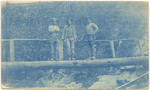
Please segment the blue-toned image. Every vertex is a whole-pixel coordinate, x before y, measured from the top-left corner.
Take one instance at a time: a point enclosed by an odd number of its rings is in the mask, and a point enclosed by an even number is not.
[[[149,87],[149,31],[148,18],[149,8],[148,2],[143,1],[139,2],[130,2],[126,1],[122,2],[116,1],[117,2],[111,1],[92,1],[75,1],[77,2],[70,1],[66,2],[60,1],[21,1],[8,1],[6,2],[2,2],[1,11],[1,26],[2,26],[1,30],[2,34],[1,43],[1,78],[2,88],[44,88],[49,89],[53,88],[74,89],[148,89]]]

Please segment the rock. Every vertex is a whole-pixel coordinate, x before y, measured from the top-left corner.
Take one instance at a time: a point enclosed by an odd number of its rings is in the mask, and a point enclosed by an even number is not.
[[[114,88],[118,86],[116,82],[116,76],[106,75],[102,75],[104,76],[99,76],[99,81],[95,82],[89,89],[110,89]]]
[[[131,73],[129,72],[125,72],[127,71],[124,72],[117,76],[117,80],[123,80],[127,79],[125,80],[130,81],[136,78],[138,78],[138,75],[137,77],[136,73],[129,74]]]
[[[75,89],[79,88],[82,88],[82,83],[78,83],[78,84],[74,82],[71,83],[67,85],[66,84],[67,88],[73,89],[77,88]]]
[[[74,77],[71,75],[67,75],[63,77],[59,82],[61,84],[66,84],[64,85],[69,84],[70,84],[70,83],[75,81]]]
[[[130,82],[125,79],[123,80],[116,80],[116,81],[118,85],[119,86],[120,86],[128,82]]]

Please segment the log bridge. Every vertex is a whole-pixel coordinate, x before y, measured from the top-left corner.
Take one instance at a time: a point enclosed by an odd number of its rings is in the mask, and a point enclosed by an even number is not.
[[[13,68],[30,67],[36,68],[40,67],[43,68],[41,67],[45,68],[43,67],[50,68],[72,68],[91,67],[96,66],[103,67],[101,66],[105,67],[106,65],[106,67],[110,66],[111,68],[111,66],[115,67],[117,66],[134,65],[143,65],[147,64],[148,66],[148,56],[144,56],[142,47],[141,46],[141,40],[137,40],[139,41],[139,44],[141,56],[139,57],[130,57],[120,58],[116,58],[115,54],[114,45],[114,41],[132,40],[136,40],[138,39],[129,39],[113,40],[95,40],[98,41],[110,41],[111,47],[113,58],[102,59],[88,60],[72,60],[56,61],[31,61],[33,62],[24,61],[16,62],[14,59],[14,41],[17,40],[49,40],[47,39],[2,39],[2,41],[10,41],[10,62],[2,62],[2,68],[5,67],[10,68],[8,67]]]
[[[72,60],[60,61],[38,61],[28,62],[24,61],[18,62],[2,62],[2,68],[5,67],[10,68],[8,67],[13,68],[18,68],[20,69],[25,67],[40,68],[38,67],[43,68],[45,68],[43,67],[52,69],[55,68],[59,69],[74,68],[79,68],[83,67],[81,68],[92,67],[114,67],[132,65],[140,65],[149,66],[145,64],[148,64],[148,58],[150,57],[146,56],[142,56],[144,57],[136,57],[120,58],[114,58],[104,59],[88,60],[76,60],[70,61]]]

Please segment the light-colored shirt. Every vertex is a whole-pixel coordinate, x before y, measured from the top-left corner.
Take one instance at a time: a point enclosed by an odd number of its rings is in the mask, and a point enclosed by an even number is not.
[[[60,31],[59,27],[55,25],[49,25],[49,31],[51,32]]]
[[[87,34],[94,34],[98,31],[98,27],[95,23],[91,23],[86,26]]]
[[[49,25],[50,38],[53,40],[57,40],[59,37],[60,32],[60,28],[58,26],[54,25]]]
[[[76,33],[74,25],[68,26],[67,24],[64,28],[64,36],[63,34],[64,38],[68,38],[68,39],[76,37]]]

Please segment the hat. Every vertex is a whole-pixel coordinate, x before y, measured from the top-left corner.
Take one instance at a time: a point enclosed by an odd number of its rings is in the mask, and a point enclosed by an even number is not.
[[[52,18],[52,21],[56,21],[58,19],[56,18]]]
[[[70,20],[72,23],[73,20],[72,19],[69,19],[65,22],[68,22]]]
[[[88,16],[85,18],[90,19],[90,17]]]

